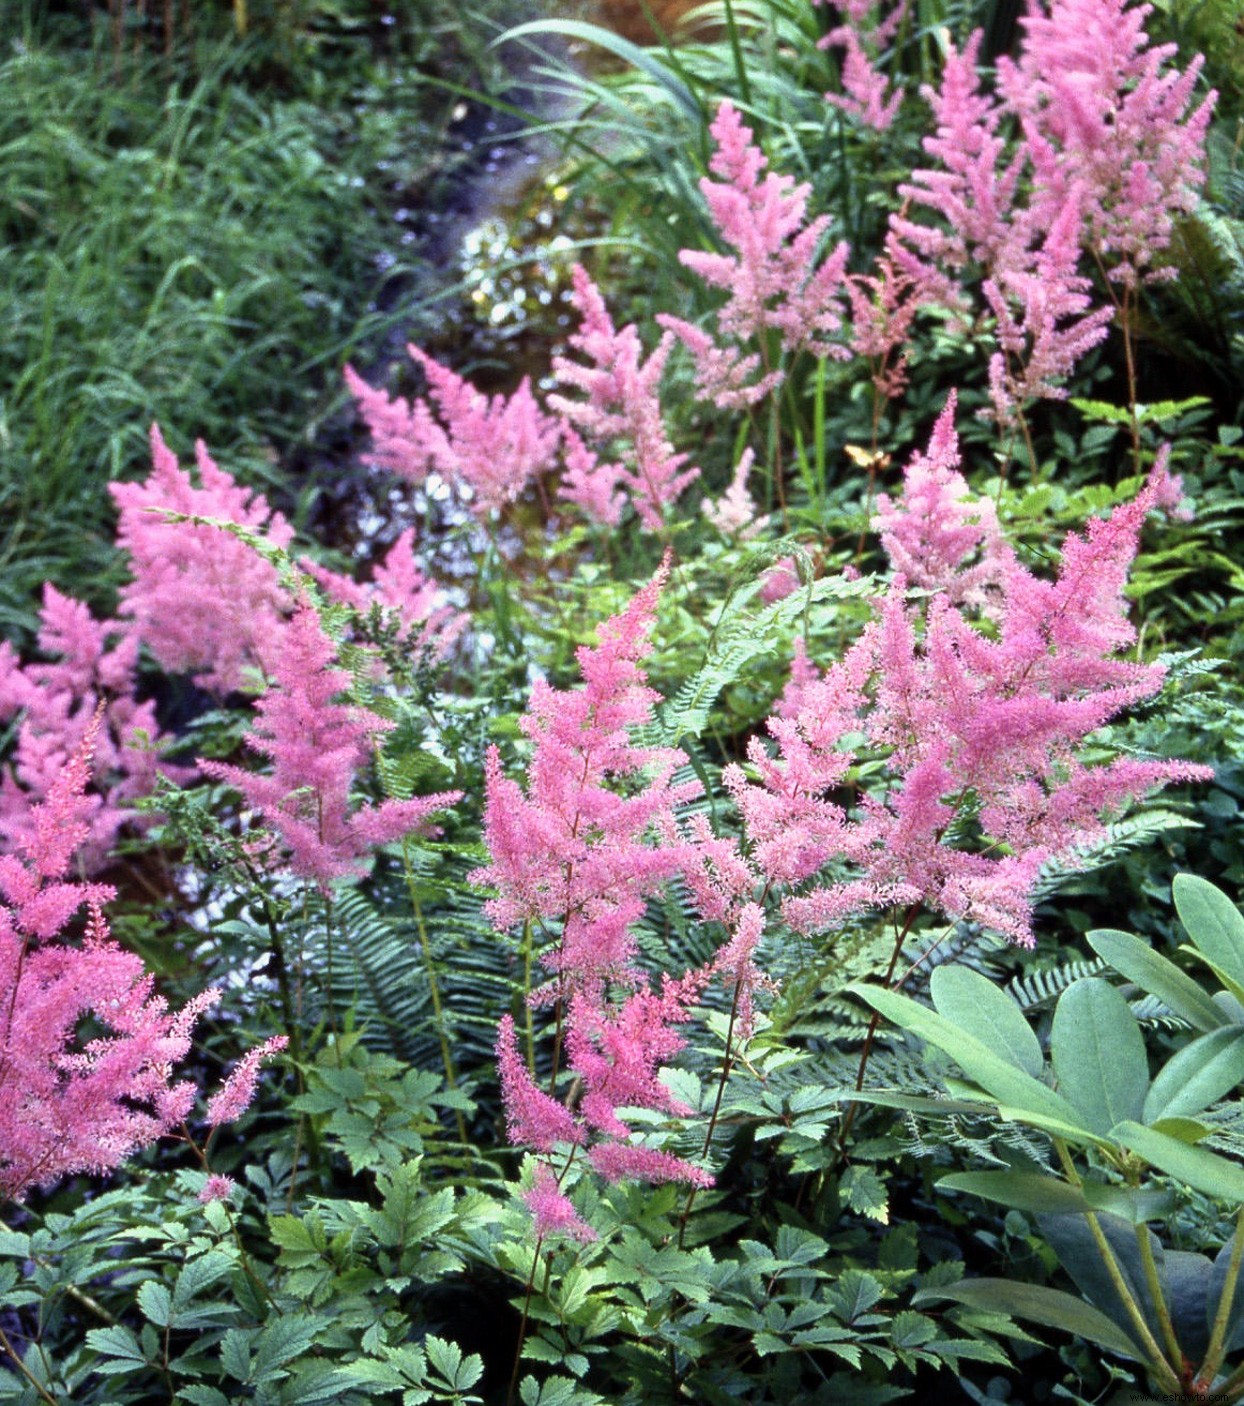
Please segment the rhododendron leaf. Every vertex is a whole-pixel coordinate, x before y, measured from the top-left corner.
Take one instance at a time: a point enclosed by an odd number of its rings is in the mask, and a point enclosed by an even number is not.
[[[1181,944],[1179,950],[1191,954],[1209,967],[1223,985],[1226,991],[1235,1001],[1244,1005],[1244,986],[1232,976],[1230,970],[1205,954],[1201,949],[1190,944]]]
[[[1034,1077],[1041,1075],[1044,1061],[1039,1042],[1016,1002],[993,981],[968,967],[948,964],[936,968],[930,980],[930,992],[938,1012],[973,1035],[1002,1057]]]
[[[1188,1145],[1159,1131],[1128,1121],[1112,1129],[1112,1138],[1160,1170],[1186,1185],[1222,1200],[1237,1203],[1244,1202],[1244,1168],[1207,1149]]]
[[[938,1189],[970,1193],[1026,1213],[1082,1213],[1094,1209],[1082,1190],[1055,1177],[1034,1173],[999,1171],[951,1174],[937,1181]]]
[[[1083,1123],[1102,1136],[1121,1121],[1140,1119],[1149,1085],[1147,1058],[1139,1024],[1121,993],[1099,978],[1084,978],[1073,983],[1061,996],[1055,1013],[1050,1041],[1051,1058],[1061,1091],[1075,1107]]]
[[[1015,1108],[1000,1103],[997,1108],[998,1117],[1003,1121],[1020,1122],[1054,1137],[1082,1146],[1096,1146],[1105,1148],[1110,1146],[1109,1139],[1093,1133],[1076,1122],[1071,1122],[1049,1117],[1029,1109]]]
[[[1115,930],[1099,930],[1088,933],[1088,942],[1095,952],[1123,976],[1162,1001],[1172,1012],[1186,1020],[1196,1029],[1203,1032],[1216,1030],[1228,1024],[1228,1018],[1201,986],[1168,959],[1150,948],[1146,942],[1131,934]]]
[[[1190,874],[1179,874],[1173,882],[1174,902],[1181,921],[1193,943],[1219,974],[1232,979],[1228,988],[1241,999],[1240,987],[1244,986],[1244,917],[1227,896],[1206,880]]]
[[[1175,1116],[1158,1118],[1150,1124],[1154,1131],[1162,1133],[1188,1145],[1194,1145],[1208,1136],[1211,1130],[1209,1126],[1193,1118]]]
[[[1156,1119],[1197,1114],[1222,1098],[1244,1080],[1244,1029],[1229,1028],[1215,1031],[1191,1042],[1173,1056],[1155,1078],[1145,1103],[1143,1121],[1151,1125]]]
[[[1105,1239],[1128,1294],[1151,1326],[1156,1324],[1156,1309],[1137,1237],[1145,1237],[1161,1283],[1164,1279],[1165,1248],[1153,1232],[1110,1214],[1100,1214],[1093,1228],[1083,1215],[1041,1215],[1036,1220],[1039,1229],[1082,1294],[1126,1332],[1133,1331],[1133,1320],[1117,1282],[1102,1254],[1096,1231]]]
[[[848,988],[889,1020],[949,1054],[971,1078],[1001,1103],[1012,1106],[1018,1116],[1025,1117],[1030,1113],[1050,1119],[1085,1136],[1087,1132],[1072,1105],[1058,1093],[997,1054],[985,1044],[935,1012],[893,991],[855,984]]]
[[[1206,1317],[1211,1324],[1214,1320],[1231,1271],[1231,1264],[1235,1243],[1234,1234],[1216,1256],[1213,1265],[1209,1290],[1206,1301]],[[1224,1342],[1226,1352],[1234,1352],[1244,1345],[1244,1294],[1239,1281],[1244,1262],[1235,1267],[1234,1290]]]
[[[978,1113],[977,1100],[933,1098],[925,1096],[903,1094],[885,1090],[870,1089],[857,1093],[851,1092],[843,1095],[844,1101],[865,1103],[908,1111],[933,1114],[941,1116]]]
[[[1071,1294],[1042,1286],[995,1278],[981,1278],[917,1292],[911,1301],[916,1305],[944,1297],[971,1307],[989,1310],[1073,1333],[1108,1350],[1137,1361],[1144,1361],[1143,1355],[1131,1339],[1104,1313]]]
[[[1178,1196],[1170,1188],[1141,1188],[1109,1185],[1104,1183],[1086,1182],[1080,1188],[1094,1210],[1106,1212],[1135,1225],[1141,1225],[1170,1216],[1178,1206]]]

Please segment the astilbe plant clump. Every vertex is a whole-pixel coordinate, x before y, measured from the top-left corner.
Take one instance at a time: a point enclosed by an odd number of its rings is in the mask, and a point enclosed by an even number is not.
[[[659,887],[697,860],[694,846],[676,835],[675,809],[700,791],[699,782],[674,779],[684,755],[676,749],[642,747],[629,732],[650,720],[655,693],[645,685],[643,667],[664,569],[619,614],[600,628],[598,647],[577,652],[584,687],[568,694],[538,682],[522,725],[533,744],[526,789],[504,776],[496,749],[488,755],[485,836],[491,860],[472,877],[496,891],[485,907],[499,931],[528,923],[543,941],[541,960],[551,979],[531,996],[533,1007],[555,1006],[558,1050],[581,1092],[574,1111],[539,1087],[519,1051],[514,1021],[502,1020],[497,1047],[510,1141],[548,1157],[559,1144],[585,1149],[588,1162],[609,1181],[627,1178],[705,1184],[708,1174],[680,1158],[631,1142],[631,1128],[617,1113],[622,1106],[686,1113],[659,1078],[660,1068],[684,1046],[678,1030],[712,974],[708,969],[664,979],[656,990],[638,964],[633,926]],[[528,1196],[538,1234],[567,1233],[590,1239],[591,1229],[568,1213],[559,1187],[568,1166],[544,1163]]]
[[[1063,396],[1063,382],[1086,352],[1102,340],[1116,315],[1130,347],[1135,285],[1167,277],[1174,271],[1155,262],[1170,244],[1176,221],[1194,209],[1205,174],[1204,142],[1215,94],[1192,106],[1201,60],[1181,71],[1171,66],[1174,45],[1150,46],[1143,25],[1151,7],[1120,0],[1055,0],[1047,10],[1030,0],[1019,57],[999,59],[997,94],[985,91],[978,57],[983,36],[974,33],[963,52],[949,45],[939,88],[923,88],[937,127],[923,145],[936,164],[917,168],[898,192],[909,204],[932,213],[933,223],[916,222],[905,208],[891,217],[890,251],[902,258],[928,305],[968,309],[973,272],[982,279],[981,293],[997,321],[990,377],[995,416],[1005,424],[1013,423],[1026,400]],[[1093,273],[1105,275],[1105,302],[1093,307]]]
[[[31,803],[46,798],[69,759],[94,727],[94,787],[81,803],[87,829],[76,860],[89,872],[97,871],[111,855],[122,830],[145,830],[154,818],[135,810],[132,803],[152,793],[158,774],[178,783],[192,775],[192,769],[168,764],[159,755],[169,742],[157,723],[153,701],[137,699],[138,638],[124,622],[97,620],[85,604],[70,598],[49,584],[45,586],[37,644],[49,660],[22,663],[8,641],[0,643],[0,721],[19,717],[10,773],[7,769],[0,785],[0,834],[11,849],[33,838]]]
[[[180,1127],[197,1097],[193,1082],[173,1080],[171,1069],[187,1055],[196,1018],[219,998],[219,991],[206,990],[174,1014],[157,994],[140,958],[114,943],[101,906],[114,895],[109,886],[66,879],[75,853],[89,835],[86,790],[98,723],[92,724],[31,815],[26,839],[0,858],[0,1199],[20,1199],[30,1189],[75,1172],[103,1173],[116,1167],[135,1150]],[[88,911],[83,936],[75,943],[66,932],[83,906]],[[83,1037],[79,1031],[88,1018],[95,1030]]]
[[[431,814],[457,802],[460,792],[446,792],[406,800],[388,799],[377,805],[351,803],[355,776],[368,761],[377,738],[393,724],[370,709],[338,701],[351,684],[350,673],[335,665],[337,647],[323,630],[318,612],[304,603],[285,626],[272,666],[272,684],[256,703],[257,721],[245,739],[249,748],[272,760],[271,774],[260,774],[226,762],[204,761],[199,764],[205,775],[231,784],[277,833],[286,851],[289,870],[327,889],[336,878],[361,873],[369,851],[421,828]]]
[[[902,105],[903,95],[901,87],[889,92],[890,82],[878,67],[878,61],[887,44],[892,43],[908,16],[908,0],[901,0],[887,7],[876,0],[845,0],[837,7],[843,21],[828,32],[820,42],[821,47],[839,46],[842,51],[841,77],[842,94],[825,94],[828,103],[855,117],[866,127],[882,133],[892,125]]]
[[[511,396],[488,397],[412,344],[408,353],[424,372],[437,414],[423,398],[410,402],[369,386],[350,366],[345,369],[346,381],[373,436],[374,449],[364,460],[418,485],[434,472],[465,499],[472,511],[483,516],[512,504],[528,485],[553,468],[560,437],[559,424],[541,410],[525,378]]]
[[[660,385],[673,340],[668,334],[645,360],[637,326],[615,328],[599,289],[581,266],[574,267],[572,303],[581,320],[578,330],[568,337],[569,345],[583,360],[562,356],[553,359],[553,371],[560,388],[582,392],[581,400],[559,392],[549,399],[567,427],[567,471],[560,491],[562,498],[577,504],[589,517],[616,526],[626,502],[631,502],[645,529],[660,529],[664,512],[699,475],[699,468],[686,468],[687,454],[676,453],[667,435],[660,398]],[[601,462],[600,453],[618,455]]]
[[[695,358],[698,395],[727,408],[746,408],[777,389],[785,375],[773,356],[770,333],[783,354],[808,350],[821,357],[846,355],[836,336],[844,323],[844,287],[849,249],[843,241],[822,257],[819,249],[830,222],[828,215],[806,218],[810,187],[771,170],[762,176],[768,161],[732,103],[721,103],[710,129],[717,146],[709,166],[718,181],[707,177],[699,183],[720,238],[734,253],[726,254],[683,249],[679,260],[711,286],[728,290],[730,296],[717,314],[718,340],[685,320],[661,314],[657,320],[685,344]]]
[[[252,684],[254,671],[269,673],[281,638],[283,623],[293,604],[275,566],[240,539],[209,524],[170,521],[169,513],[233,524],[263,536],[276,548],[286,548],[294,531],[279,512],[272,512],[263,496],[245,489],[214,463],[201,441],[195,447],[200,486],[182,469],[154,424],[151,433],[153,468],[146,482],[110,485],[119,513],[117,543],[128,555],[132,579],[122,590],[120,614],[165,672],[191,674],[202,688],[224,695]]]
[[[1103,816],[1162,783],[1208,777],[1208,769],[1179,762],[1124,757],[1089,766],[1079,756],[1089,736],[1117,714],[1161,689],[1163,668],[1119,657],[1135,639],[1123,592],[1146,515],[1171,493],[1164,469],[1133,499],[1064,541],[1058,575],[1050,581],[1032,573],[1000,532],[992,504],[973,499],[960,473],[953,397],[938,422],[927,454],[912,458],[900,501],[879,500],[878,527],[897,574],[858,641],[821,673],[802,658],[777,714],[767,722],[776,757],[756,738],[747,753],[757,781],[731,765],[724,778],[746,820],[753,860],[771,882],[787,888],[784,915],[797,929],[821,931],[838,927],[853,914],[895,907],[924,908],[952,920],[969,919],[1031,945],[1031,893],[1043,863],[1068,859],[1103,832]],[[861,745],[886,757],[886,787],[863,794],[852,811],[839,798]],[[856,875],[827,881],[817,877],[830,862],[847,865]]]

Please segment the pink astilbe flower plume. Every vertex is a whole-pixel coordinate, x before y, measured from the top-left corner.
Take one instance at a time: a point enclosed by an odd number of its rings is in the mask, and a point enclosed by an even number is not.
[[[880,15],[877,0],[842,0],[838,7],[846,22],[835,27],[819,43],[820,47],[840,46],[844,51],[840,78],[843,94],[826,93],[825,98],[829,104],[856,117],[862,124],[879,132],[891,126],[902,104],[902,90],[889,92],[889,81],[876,65],[886,45],[894,38],[907,14],[909,0],[899,0],[885,16]]]
[[[196,1096],[193,1084],[171,1082],[171,1069],[189,1050],[191,1029],[202,1011],[218,999],[218,991],[206,991],[174,1015],[156,993],[140,959],[112,942],[101,905],[113,896],[110,887],[65,880],[66,866],[87,835],[85,789],[99,723],[96,719],[32,816],[21,851],[0,857],[0,1199],[20,1199],[29,1189],[74,1172],[103,1173],[184,1121]],[[77,946],[62,939],[65,927],[84,904],[88,914],[84,936]],[[81,1041],[78,1026],[89,1017],[98,1032]]]
[[[46,798],[82,742],[94,719],[100,717],[93,747],[96,790],[83,799],[88,828],[76,860],[89,872],[105,865],[123,828],[143,829],[156,819],[131,809],[134,801],[151,794],[158,774],[178,782],[192,775],[192,770],[163,763],[158,755],[168,741],[157,724],[153,702],[136,700],[138,640],[131,631],[114,621],[97,621],[85,605],[45,586],[38,645],[53,661],[21,663],[9,643],[0,643],[0,722],[21,714],[13,756],[13,772],[0,780],[0,836],[12,847],[20,847],[28,837],[34,814],[30,804]]]
[[[760,514],[756,503],[747,487],[747,480],[754,462],[754,452],[748,447],[741,456],[725,494],[718,500],[705,499],[702,510],[709,522],[723,535],[745,543],[765,530],[769,521],[768,517]]]
[[[583,1132],[571,1111],[537,1087],[519,1053],[513,1017],[506,1015],[499,1024],[496,1051],[508,1135],[512,1144],[526,1146],[543,1153],[551,1153],[558,1143],[577,1145],[583,1141]]]
[[[197,489],[152,425],[153,471],[145,482],[109,485],[120,514],[116,543],[129,554],[132,581],[121,591],[121,614],[162,667],[172,673],[190,673],[203,688],[223,695],[246,686],[248,670],[269,671],[291,602],[274,565],[234,535],[210,525],[168,521],[163,515],[167,511],[236,524],[266,537],[276,548],[288,547],[294,532],[279,512],[272,512],[262,495],[244,489],[214,463],[201,441],[195,445],[200,484]]]
[[[208,1102],[205,1119],[208,1126],[214,1127],[237,1120],[250,1106],[255,1096],[260,1066],[263,1061],[283,1051],[289,1043],[286,1035],[272,1036],[246,1053],[234,1068],[220,1088]]]
[[[516,500],[529,483],[553,468],[560,434],[557,421],[541,412],[526,377],[512,395],[488,397],[413,345],[407,348],[412,359],[423,369],[439,419],[426,401],[391,400],[384,392],[370,387],[348,366],[344,377],[373,436],[374,450],[363,461],[391,471],[414,483],[422,483],[430,472],[437,472],[480,516],[501,509]]]
[[[701,471],[684,468],[688,456],[675,452],[666,434],[659,397],[660,384],[673,339],[667,334],[646,361],[637,328],[633,324],[616,330],[598,288],[581,266],[574,267],[572,302],[582,321],[579,329],[568,338],[569,345],[584,361],[555,356],[552,367],[560,387],[581,391],[585,399],[573,399],[561,393],[549,397],[549,405],[580,433],[568,437],[567,471],[560,494],[598,520],[616,526],[624,499],[630,501],[645,528],[659,530],[664,509],[673,504]],[[582,438],[618,458],[602,463]]]
[[[585,1244],[598,1240],[597,1232],[578,1213],[570,1199],[561,1191],[557,1175],[547,1163],[537,1162],[534,1168],[532,1185],[522,1196],[533,1218],[533,1228],[538,1240],[561,1235]]]
[[[1055,859],[1074,863],[1078,849],[1102,835],[1104,816],[1165,782],[1206,778],[1209,769],[1176,762],[1122,758],[1089,767],[1078,754],[1088,736],[1124,709],[1160,690],[1163,668],[1118,657],[1135,640],[1123,592],[1144,519],[1167,488],[1159,477],[1105,519],[1091,520],[1083,536],[1068,536],[1055,580],[1031,574],[1000,535],[990,504],[971,501],[966,483],[954,468],[960,452],[948,411],[939,421],[928,454],[914,457],[900,502],[880,501],[879,522],[890,558],[934,595],[909,603],[906,576],[899,573],[857,643],[818,676],[804,662],[767,727],[778,749],[773,758],[755,738],[748,751],[758,782],[731,766],[724,777],[746,820],[754,862],[771,882],[790,886],[814,878],[831,860],[853,866],[858,876],[829,881],[785,899],[784,914],[797,929],[825,929],[861,911],[917,904],[951,919],[974,919],[1023,944],[1031,944],[1031,893],[1042,864]],[[846,736],[863,733],[868,746],[887,756],[887,788],[866,793],[852,812],[837,798],[855,758]]]
[[[469,616],[447,604],[440,584],[422,569],[414,553],[415,533],[411,527],[402,532],[381,562],[373,569],[371,581],[362,583],[304,557],[301,566],[334,600],[350,607],[365,619],[374,605],[392,613],[397,625],[396,640],[414,654],[429,651],[436,657],[444,657],[469,624]]]
[[[492,859],[471,878],[496,890],[485,909],[501,932],[528,922],[546,942],[540,960],[553,979],[533,996],[533,1004],[558,1004],[559,1042],[580,1095],[574,1110],[536,1088],[517,1051],[513,1023],[508,1017],[501,1024],[497,1048],[509,1139],[547,1156],[559,1144],[585,1148],[593,1165],[610,1180],[625,1176],[708,1184],[706,1172],[665,1152],[634,1145],[619,1108],[636,1107],[686,1114],[659,1078],[661,1069],[684,1045],[678,1030],[713,974],[709,967],[664,982],[657,991],[637,965],[633,927],[651,896],[684,868],[703,868],[695,840],[681,837],[674,809],[699,793],[699,783],[674,781],[674,770],[686,760],[679,750],[636,745],[629,732],[651,721],[656,694],[646,686],[642,666],[669,557],[664,566],[623,612],[600,627],[598,646],[577,651],[584,687],[569,693],[538,683],[521,726],[534,743],[526,789],[503,775],[496,748],[488,755],[485,839]],[[537,1171],[541,1194],[527,1197],[541,1235],[571,1212],[550,1166]]]
[[[723,102],[710,129],[717,145],[709,167],[720,180],[704,179],[699,183],[722,241],[736,252],[730,255],[683,249],[680,260],[707,283],[729,291],[729,299],[716,315],[720,341],[682,319],[661,315],[657,320],[684,343],[695,357],[698,395],[725,408],[747,408],[778,388],[784,376],[768,351],[771,332],[785,354],[808,350],[819,356],[846,356],[835,336],[843,326],[843,288],[849,249],[841,242],[818,262],[818,250],[830,220],[824,215],[805,223],[810,187],[772,171],[760,178],[768,162],[732,104]]]
[[[1030,0],[1019,60],[998,60],[998,87],[1006,103],[1019,117],[1033,170],[1035,217],[1046,222],[1076,188],[1081,189],[1087,244],[1120,283],[1171,275],[1172,270],[1152,267],[1154,256],[1169,245],[1176,218],[1193,210],[1204,175],[1204,141],[1216,98],[1212,92],[1194,109],[1192,101],[1203,59],[1199,56],[1182,72],[1169,66],[1177,51],[1174,44],[1150,46],[1143,26],[1152,7],[1123,0],[1051,0],[1048,9]]]
[[[257,702],[258,721],[245,742],[273,762],[271,774],[261,775],[230,764],[206,761],[199,764],[206,774],[234,786],[280,837],[286,847],[291,871],[326,888],[336,878],[362,872],[364,856],[374,847],[397,839],[423,826],[432,813],[456,803],[461,793],[448,792],[351,808],[351,788],[356,774],[369,760],[375,739],[393,725],[372,711],[336,701],[350,685],[350,674],[334,665],[337,647],[324,633],[317,612],[303,605],[289,622],[273,665],[273,684]]]

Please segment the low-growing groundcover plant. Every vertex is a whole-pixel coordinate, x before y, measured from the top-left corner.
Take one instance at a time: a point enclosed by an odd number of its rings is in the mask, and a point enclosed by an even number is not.
[[[1195,209],[1212,100],[1122,0],[1058,0],[1031,7],[1016,57],[986,72],[978,37],[946,44],[922,166],[905,171],[877,251],[856,248],[762,148],[745,82],[710,115],[702,229],[715,243],[679,263],[724,301],[620,326],[586,268],[574,274],[568,343],[550,373],[491,396],[412,347],[428,391],[396,394],[345,372],[373,441],[368,465],[403,511],[457,524],[443,541],[406,526],[365,580],[329,567],[200,443],[188,470],[154,428],[150,477],[113,488],[125,580],[110,616],[49,588],[36,658],[4,646],[0,686],[12,747],[0,801],[0,1190],[0,1398],[26,1403],[522,1402],[526,1405],[1002,1399],[1017,1381],[1081,1402],[1111,1388],[1230,1400],[1242,1397],[1244,917],[1206,877],[1175,878],[1177,915],[1144,939],[1104,921],[1111,860],[1146,866],[1151,916],[1199,825],[1238,835],[1240,690],[1221,661],[1238,657],[1238,569],[1207,535],[1238,532],[1237,426],[1205,441],[1204,404],[1141,404],[1133,371],[1145,303],[1179,223]],[[886,140],[910,120],[881,65],[914,16],[852,2],[828,31],[843,60],[826,123]],[[1099,400],[1092,365],[1117,339],[1123,403]],[[838,455],[836,416],[872,435]],[[937,400],[907,403],[950,366]]]

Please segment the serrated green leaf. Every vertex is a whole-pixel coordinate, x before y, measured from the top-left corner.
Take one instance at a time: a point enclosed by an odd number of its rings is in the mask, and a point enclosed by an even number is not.
[[[886,1185],[872,1168],[855,1164],[844,1171],[839,1184],[839,1191],[843,1202],[851,1210],[884,1224],[889,1223],[888,1201]]]
[[[172,1297],[166,1285],[154,1280],[150,1280],[139,1286],[136,1296],[139,1308],[147,1319],[158,1327],[169,1326],[172,1310]]]
[[[142,1365],[146,1359],[138,1340],[131,1330],[122,1325],[113,1325],[108,1327],[93,1329],[87,1332],[85,1340],[88,1347],[108,1357],[123,1360]]]

